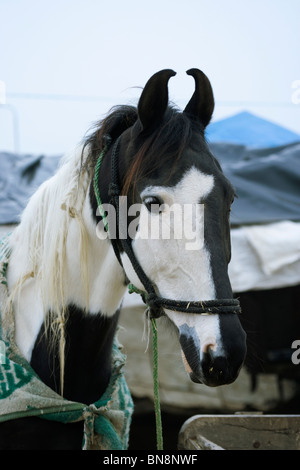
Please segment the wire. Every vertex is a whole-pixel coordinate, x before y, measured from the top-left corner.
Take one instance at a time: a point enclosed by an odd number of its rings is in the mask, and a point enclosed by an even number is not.
[[[71,101],[94,102],[94,101],[103,102],[111,101],[115,99],[115,97],[109,96],[91,95],[69,94],[62,94],[40,93],[18,92],[7,92],[6,96],[13,99],[41,100],[60,101]],[[272,107],[295,107],[294,103],[290,102],[281,101],[275,102],[268,101],[230,100],[217,100],[216,103],[219,106],[224,106],[229,107],[233,106]]]
[[[109,101],[115,98],[112,97],[91,95],[55,94],[45,93],[38,93],[16,92],[10,92],[5,94],[6,96],[13,99],[41,100],[60,101],[84,101],[88,102],[101,101]]]

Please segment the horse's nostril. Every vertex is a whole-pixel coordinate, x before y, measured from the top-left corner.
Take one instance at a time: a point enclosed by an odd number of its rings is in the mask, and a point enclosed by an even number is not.
[[[215,342],[210,342],[206,343],[205,343],[202,349],[203,353],[208,353],[209,355],[213,354],[213,352],[217,350],[217,346]]]

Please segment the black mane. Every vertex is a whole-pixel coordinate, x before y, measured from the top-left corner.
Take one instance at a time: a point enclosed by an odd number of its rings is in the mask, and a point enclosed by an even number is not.
[[[183,113],[174,106],[168,106],[162,122],[151,133],[144,134],[139,121],[137,108],[132,106],[124,105],[113,107],[107,116],[102,120],[96,123],[91,134],[85,139],[83,148],[89,147],[89,151],[84,163],[85,167],[92,171],[103,148],[103,135],[109,134],[113,142],[127,129],[132,128],[132,137],[135,141],[135,154],[132,160],[132,165],[128,168],[123,181],[124,186],[123,193],[127,194],[130,185],[134,184],[138,179],[158,170],[162,164],[171,163],[170,172],[180,157],[184,149],[191,141],[193,133],[201,134],[204,140],[204,131],[199,121],[184,113]]]

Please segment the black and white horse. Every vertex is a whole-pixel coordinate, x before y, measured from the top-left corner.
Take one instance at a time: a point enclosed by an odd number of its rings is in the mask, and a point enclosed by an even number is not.
[[[118,323],[122,300],[129,282],[144,291],[144,286],[119,242],[120,263],[97,210],[97,200],[93,183],[96,164],[105,144],[105,136],[109,135],[112,143],[107,149],[100,167],[97,183],[103,206],[110,202],[109,187],[112,177],[111,161],[114,144],[119,137],[118,178],[128,207],[139,203],[140,210],[134,233],[129,234],[134,255],[159,295],[168,299],[198,301],[233,299],[227,268],[231,256],[229,215],[235,192],[207,146],[204,133],[213,113],[214,101],[210,81],[196,68],[187,72],[194,77],[196,85],[194,94],[182,113],[168,104],[168,81],[176,73],[171,70],[160,71],[151,77],[144,88],[137,107],[123,106],[114,108],[82,146],[64,160],[55,175],[44,183],[31,198],[10,240],[11,251],[7,273],[8,291],[13,294],[13,308],[15,319],[15,338],[20,351],[46,385],[60,393],[63,381],[63,396],[69,400],[90,404],[100,398],[109,383],[112,345]],[[245,334],[235,313],[203,315],[164,308],[164,314],[170,323],[177,330],[185,368],[193,381],[213,386],[228,384],[236,379],[245,357]],[[82,423],[66,425],[33,417],[17,419],[0,424],[0,448],[67,448],[72,449],[81,448]],[[157,223],[161,229],[168,227],[170,236],[143,236]],[[173,207],[182,208],[180,221],[170,214]],[[128,214],[127,227],[132,226],[133,215]],[[189,229],[184,230],[176,225],[186,223]],[[50,348],[48,343],[54,341],[58,343]]]

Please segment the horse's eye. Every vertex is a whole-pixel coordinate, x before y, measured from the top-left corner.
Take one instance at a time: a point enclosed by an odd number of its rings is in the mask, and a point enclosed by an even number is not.
[[[146,207],[149,212],[156,214],[158,214],[162,212],[162,201],[157,197],[152,196],[148,196],[143,199],[143,203]]]

